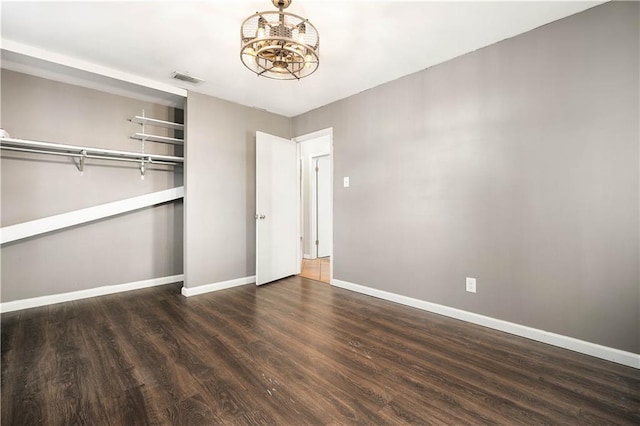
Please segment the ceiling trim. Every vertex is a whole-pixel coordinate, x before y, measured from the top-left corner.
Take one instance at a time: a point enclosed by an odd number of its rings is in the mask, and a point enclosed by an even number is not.
[[[187,90],[151,79],[96,64],[6,39],[2,39],[2,68],[8,69],[68,83],[105,91],[111,93],[123,95],[168,105],[181,106],[188,94]]]

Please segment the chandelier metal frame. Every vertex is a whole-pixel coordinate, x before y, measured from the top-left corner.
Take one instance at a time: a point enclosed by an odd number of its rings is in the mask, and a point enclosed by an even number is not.
[[[243,63],[248,69],[260,76],[281,80],[301,79],[310,75],[317,70],[319,63],[319,37],[317,29],[306,18],[284,11],[290,4],[292,0],[271,0],[278,11],[257,12],[244,20],[241,26],[241,45],[240,56]]]

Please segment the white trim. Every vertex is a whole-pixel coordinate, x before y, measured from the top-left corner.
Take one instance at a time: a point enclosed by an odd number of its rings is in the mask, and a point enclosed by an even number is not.
[[[303,223],[302,192],[302,169],[297,161],[300,157],[301,151],[300,145],[292,139],[290,140],[296,145],[296,176],[297,188],[296,192],[297,224],[296,235],[301,238],[297,241],[296,258],[296,275],[301,274],[302,270],[302,255],[304,250],[302,237],[303,233],[302,229]],[[257,272],[258,264],[256,260],[256,276]],[[258,284],[256,279],[256,285]],[[257,174],[257,167],[256,172]]]
[[[334,254],[334,234],[333,230],[334,222],[334,197],[335,195],[333,190],[334,186],[334,150],[333,131],[333,127],[329,127],[324,129],[323,129],[295,137],[291,139],[298,143],[327,136],[329,136],[330,144],[329,156],[330,156],[330,189],[331,197],[330,195],[331,208],[330,206],[331,214],[331,228],[330,233],[332,237],[331,246],[329,270],[330,274],[329,281],[332,282],[333,278],[335,259]],[[300,223],[300,232],[303,226]],[[302,204],[302,198],[299,203]],[[300,158],[299,152],[298,157]]]
[[[333,147],[333,126],[328,128],[309,133],[295,137],[292,140],[298,143],[313,139],[316,139],[325,136],[331,136],[331,147]],[[331,149],[331,154],[333,153]]]
[[[28,45],[8,39],[2,39],[2,49],[7,51],[66,66],[76,69],[130,83],[176,95],[183,97],[187,97],[187,90],[181,88],[147,78],[125,72],[64,55],[59,54],[36,47]]]
[[[640,354],[633,353],[609,347],[538,329],[486,316],[409,297],[340,280],[332,279],[331,284],[338,287],[416,308],[483,326],[570,350],[610,361],[635,368],[640,369]]]
[[[311,189],[311,194],[309,194],[311,202],[310,226],[311,232],[310,240],[314,242],[319,240],[318,229],[318,190],[318,173],[317,168],[319,159],[326,158],[329,160],[329,189],[330,187],[329,202],[330,217],[329,224],[329,234],[333,240],[332,226],[333,228],[333,195],[332,162],[332,158],[330,153],[326,154],[321,154],[310,157],[310,171],[312,172],[314,184],[310,185]],[[312,244],[315,254],[314,258],[327,257],[325,256],[320,256],[318,244]],[[329,258],[332,254],[332,244],[328,254]],[[331,152],[331,143],[329,152]]]
[[[303,257],[304,259],[308,259],[309,260],[314,259],[311,255],[307,254],[304,254]]]
[[[0,245],[10,242],[77,225],[151,206],[184,197],[184,187],[178,187],[165,190],[91,207],[18,224],[4,227],[0,229]]]
[[[0,312],[5,313],[25,309],[82,299],[134,290],[173,283],[183,281],[184,274],[169,276],[115,285],[109,285],[83,290],[51,295],[0,303]]]
[[[188,297],[221,290],[239,286],[249,284],[255,283],[256,278],[254,274],[254,276],[250,276],[231,280],[214,283],[193,287],[189,287],[183,286],[181,292],[183,296]]]

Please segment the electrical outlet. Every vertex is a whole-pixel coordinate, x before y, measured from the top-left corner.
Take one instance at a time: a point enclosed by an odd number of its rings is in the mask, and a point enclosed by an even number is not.
[[[467,292],[476,293],[476,279],[474,278],[466,277],[466,290]]]

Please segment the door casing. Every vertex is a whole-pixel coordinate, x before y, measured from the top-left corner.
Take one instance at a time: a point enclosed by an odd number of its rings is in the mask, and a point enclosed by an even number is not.
[[[331,237],[330,250],[330,255],[331,259],[330,266],[330,283],[333,278],[333,271],[335,260],[333,234],[333,198],[334,178],[333,133],[333,128],[331,127],[325,129],[310,133],[294,137],[293,140],[297,142],[299,147],[298,143],[320,138],[325,136],[329,136],[330,144],[329,161],[330,159],[330,210],[331,214],[330,221],[330,229],[329,233]],[[302,258],[302,245],[299,244],[300,249],[299,253],[299,262]],[[298,158],[300,158],[300,149],[298,149]],[[300,238],[302,238],[301,227],[300,229]],[[300,222],[302,225],[302,218]]]

